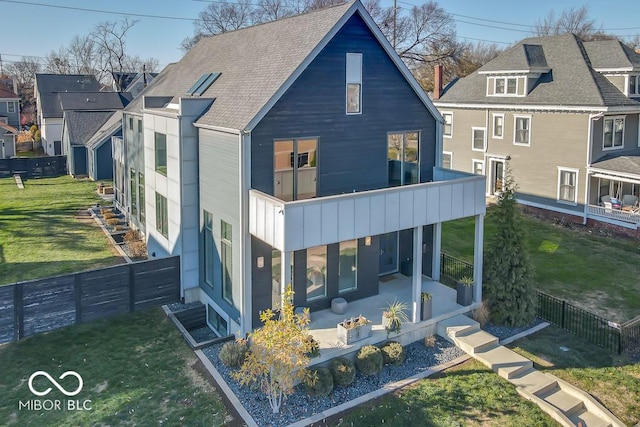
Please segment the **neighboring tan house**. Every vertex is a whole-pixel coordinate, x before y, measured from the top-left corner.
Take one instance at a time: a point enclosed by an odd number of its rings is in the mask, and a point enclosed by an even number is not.
[[[150,257],[181,255],[182,296],[188,301],[201,301],[206,305],[209,325],[221,335],[247,332],[260,324],[259,311],[278,306],[287,284],[293,284],[295,305],[309,307],[312,312],[328,308],[338,295],[351,302],[380,294],[380,275],[393,282],[392,272],[412,274],[412,318],[418,323],[423,275],[439,279],[441,223],[466,216],[475,218],[475,299],[481,301],[482,227],[485,210],[483,177],[442,169],[440,165],[442,121],[436,109],[360,2],[356,1],[202,39],[180,61],[167,67],[124,111],[123,138],[114,138],[116,201],[134,225],[145,233]]]
[[[63,151],[62,140],[63,113],[59,97],[59,93],[72,92],[99,92],[100,86],[94,75],[37,74],[36,74],[34,86],[34,93],[36,98],[37,122],[41,132],[42,146],[46,154],[51,155],[56,155],[67,154]]]
[[[118,130],[108,137],[100,137],[101,130],[117,111],[121,111],[129,102],[132,95],[128,93],[106,92],[71,92],[57,94],[63,114],[62,137],[63,152],[67,157],[67,169],[69,174],[73,176],[82,176],[86,175],[95,180],[112,178],[113,165],[111,143],[111,136],[116,134]],[[93,138],[98,134],[97,139]]]
[[[526,39],[504,52],[472,74],[451,83],[440,93],[438,89],[434,92],[434,102],[445,120],[443,165],[456,170],[468,171],[487,176],[486,195],[495,195],[501,191],[508,165],[518,186],[517,196],[520,203],[537,208],[547,209],[580,221],[599,220],[635,229],[640,222],[637,202],[640,191],[640,55],[616,40],[584,42],[572,34]]]

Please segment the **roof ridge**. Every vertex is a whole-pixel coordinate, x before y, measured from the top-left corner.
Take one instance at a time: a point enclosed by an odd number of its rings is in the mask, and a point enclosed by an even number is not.
[[[599,83],[595,73],[597,73],[599,77],[601,75],[594,70],[591,60],[588,54],[584,45],[584,41],[578,37],[574,34],[572,34],[577,44],[581,54],[583,57],[589,71],[589,74],[597,90],[598,97],[599,97],[602,104],[605,105],[605,100]]]

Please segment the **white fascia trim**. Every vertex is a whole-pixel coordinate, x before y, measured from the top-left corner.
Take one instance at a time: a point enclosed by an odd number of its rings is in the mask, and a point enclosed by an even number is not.
[[[622,172],[617,172],[609,170],[591,167],[587,167],[587,173],[590,175],[597,174],[601,174],[610,176],[613,181],[617,178],[624,178],[632,180],[640,181],[640,175],[631,174]]]
[[[179,119],[181,117],[178,110],[174,113],[165,110],[149,109],[142,109],[141,112],[144,113],[152,115],[158,116],[175,119]]]
[[[258,124],[311,63],[333,38],[337,33],[356,12],[358,12],[385,51],[401,73],[430,112],[437,121],[442,122],[442,118],[439,112],[407,67],[373,20],[360,1],[355,1],[352,5],[318,44],[296,69],[256,115],[247,125],[245,130],[250,131]]]
[[[478,71],[478,74],[485,75],[491,75],[502,76],[508,74],[517,75],[519,76],[528,74],[543,73],[549,72],[552,69],[548,67],[535,67],[524,70],[505,70],[483,71]]]
[[[227,133],[236,135],[240,135],[242,132],[241,130],[217,126],[202,124],[201,124],[194,122],[194,126],[197,128],[212,130]]]
[[[621,73],[630,72],[634,71],[634,67],[623,67],[619,68],[594,68],[594,70],[600,73]]]

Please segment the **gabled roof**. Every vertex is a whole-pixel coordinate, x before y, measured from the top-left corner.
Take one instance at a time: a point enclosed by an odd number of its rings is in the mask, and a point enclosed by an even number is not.
[[[19,96],[15,93],[12,91],[11,91],[4,87],[5,86],[0,85],[0,98],[4,99],[5,98],[19,98]]]
[[[114,111],[66,111],[64,114],[65,127],[68,134],[71,145],[85,145],[97,131],[113,115]]]
[[[640,103],[627,97],[601,74],[593,68],[584,43],[571,33],[563,35],[525,39],[473,73],[448,86],[437,103],[514,105],[602,107],[613,107],[624,106],[640,108]],[[486,96],[487,76],[480,73],[507,70],[517,70],[531,63],[542,64],[542,59],[542,55],[550,71],[542,73],[525,97]],[[540,46],[532,50],[529,46]]]
[[[117,85],[118,81],[123,92],[136,77],[139,74],[136,72],[112,72],[112,76]]]
[[[74,74],[36,74],[36,84],[38,92],[42,94],[46,93],[61,92],[96,92],[100,90],[100,86],[94,75]]]
[[[58,93],[61,107],[63,111],[70,110],[109,110],[122,109],[128,104],[132,97],[130,93],[108,92],[70,92],[66,93]]]
[[[329,7],[323,9],[201,39],[179,62],[164,70],[140,96],[131,102],[125,111],[141,111],[144,96],[171,96],[174,104],[181,98],[189,98],[186,92],[204,73],[221,73],[215,82],[202,93],[201,98],[214,99],[209,109],[197,120],[196,125],[218,127],[239,130],[250,130],[272,106],[344,24],[355,14],[360,14],[383,47],[436,119],[441,118],[438,112],[368,14],[360,2],[356,1]]]
[[[629,70],[640,71],[640,54],[622,43],[618,40],[603,40],[599,41],[583,42],[585,49],[593,67],[599,70],[628,69]]]
[[[85,144],[86,147],[90,149],[96,149],[104,143],[110,138],[120,132],[122,128],[122,111],[115,111]]]
[[[5,134],[9,134],[18,135],[19,133],[19,131],[14,127],[0,122],[0,129],[4,129],[3,130]]]

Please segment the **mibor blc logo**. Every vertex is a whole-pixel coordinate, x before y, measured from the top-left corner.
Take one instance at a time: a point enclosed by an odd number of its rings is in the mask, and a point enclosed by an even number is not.
[[[68,397],[72,397],[77,395],[82,391],[84,383],[81,375],[74,371],[66,371],[58,377],[58,380],[63,380],[68,377],[74,377],[77,381],[77,388],[68,390],[47,372],[43,371],[35,371],[29,378],[28,383],[28,387],[32,394],[39,397],[43,397],[54,391],[54,386],[59,392]],[[32,399],[24,401],[19,401],[19,410],[49,411],[54,410],[58,411],[62,410],[79,411],[91,410],[91,400],[77,400],[65,399],[61,400],[57,399]],[[52,386],[42,389],[38,389],[34,384],[34,380],[39,377],[45,377]],[[64,382],[68,386],[69,381]]]

